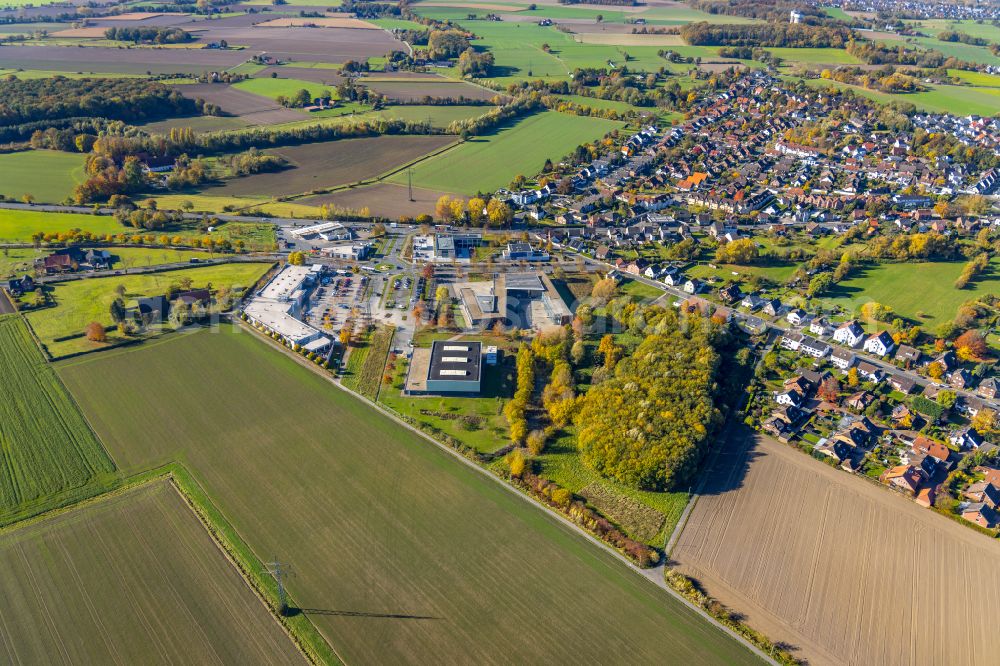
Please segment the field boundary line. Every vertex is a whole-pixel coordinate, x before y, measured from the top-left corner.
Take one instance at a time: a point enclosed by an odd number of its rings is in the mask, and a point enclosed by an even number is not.
[[[279,351],[323,378],[337,388],[375,409],[383,415],[437,447],[522,500],[527,504],[555,519],[563,528],[582,536],[626,566],[635,574],[648,581],[680,602],[718,630],[728,635],[766,663],[776,666],[780,666],[776,661],[736,632],[723,624],[668,585],[662,575],[657,579],[656,573],[663,573],[663,566],[647,569],[642,569],[627,559],[619,552],[551,508],[541,504],[523,492],[507,483],[484,468],[464,457],[456,450],[436,440],[387,409],[343,385],[314,364],[262,334],[238,318],[239,325]]]
[[[173,487],[209,534],[213,542],[223,555],[237,571],[244,582],[253,592],[307,661],[313,664],[325,664],[329,661],[314,651],[316,646],[308,643],[290,625],[288,616],[283,616],[271,603],[264,589],[272,579],[269,573],[265,574],[264,563],[249,544],[215,504],[190,471],[179,462],[175,461],[167,465],[166,475]],[[331,651],[333,657],[343,666],[347,664],[329,640],[322,634],[305,613],[300,613],[301,620],[314,636]],[[243,549],[254,561],[246,561],[236,553]],[[255,568],[259,574],[254,575]]]

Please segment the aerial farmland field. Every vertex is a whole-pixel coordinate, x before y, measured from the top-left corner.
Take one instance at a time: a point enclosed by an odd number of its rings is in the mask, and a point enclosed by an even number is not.
[[[981,620],[1000,612],[999,542],[927,510],[890,491],[826,465],[790,447],[761,436],[749,453],[742,450],[745,434],[731,439],[727,453],[693,510],[671,556],[682,572],[696,579],[727,606],[747,616],[747,623],[775,639],[797,646],[796,654],[815,666],[831,664],[966,664],[990,662],[1000,648],[1000,636]]]
[[[348,663],[518,663],[556,661],[656,663],[667,654],[688,664],[756,664],[753,655],[660,589],[542,511],[331,384],[242,329],[223,327],[161,341],[137,350],[119,350],[63,363],[58,369],[120,465],[129,473],[172,460],[181,460],[257,554],[287,561],[297,574],[287,582],[292,598]],[[606,633],[608,617],[615,617],[614,635]]]
[[[0,460],[3,472],[0,476],[0,525],[94,494],[113,482],[114,466],[54,371],[46,363],[20,315],[8,314],[0,316]]]
[[[303,664],[307,662],[274,618],[213,541],[208,532],[168,480],[159,480],[79,509],[0,534],[0,580],[6,595],[0,630],[0,651],[6,664],[155,663],[232,663]]]
[[[596,140],[612,130],[623,127],[622,123],[603,119],[563,114],[547,111],[524,118],[489,135],[475,138],[417,164],[412,169],[413,184],[428,189],[470,194],[480,191],[490,191],[506,185],[518,174],[534,174],[542,167],[546,159],[559,160],[568,154],[579,144]],[[407,176],[402,173],[390,178],[392,182],[405,184]]]
[[[204,188],[203,193],[209,196],[253,196],[263,192],[275,195],[298,194],[358,181],[375,176],[440,149],[456,140],[454,136],[438,135],[411,136],[382,136],[306,144],[274,149],[267,151],[286,158],[289,168],[276,172],[258,174],[225,181],[222,185]]]

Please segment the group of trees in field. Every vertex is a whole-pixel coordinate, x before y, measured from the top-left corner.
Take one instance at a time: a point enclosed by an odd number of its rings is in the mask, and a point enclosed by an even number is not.
[[[992,43],[988,39],[977,37],[965,33],[952,30],[941,31],[937,36],[937,40],[948,42],[962,43],[977,46],[988,46]]]
[[[706,22],[688,23],[679,29],[679,34],[689,45],[716,46],[783,47],[816,47],[843,48],[850,39],[850,31],[846,28],[784,23],[750,24],[710,24]]]
[[[130,122],[193,114],[201,110],[195,102],[159,82],[136,78],[89,78],[71,79],[61,76],[23,80],[11,75],[0,79],[0,126],[13,125],[47,120],[90,117],[122,120]]]
[[[614,363],[614,370],[610,377],[592,387],[584,396],[575,420],[578,430],[578,445],[583,462],[602,475],[634,488],[649,490],[669,490],[689,481],[710,434],[722,419],[712,400],[719,357],[714,346],[714,324],[699,317],[680,318],[677,313],[659,308],[651,308],[633,315],[644,319],[648,333],[632,354],[615,360],[621,353],[611,342],[605,350],[605,363]]]
[[[470,48],[469,35],[465,31],[452,29],[453,30],[433,30],[429,33],[428,42],[428,56],[433,59],[445,59],[458,57],[465,51]]]
[[[251,148],[247,151],[229,156],[225,161],[233,175],[242,176],[281,170],[287,165],[287,160],[278,155],[264,153],[255,148]]]
[[[748,265],[753,263],[759,258],[759,251],[756,242],[748,238],[743,238],[720,244],[716,251],[715,260],[720,263],[724,263],[742,265]]]
[[[174,27],[139,27],[110,27],[105,32],[105,38],[109,40],[139,43],[164,44],[176,44],[192,41],[192,35],[184,30]]]
[[[457,65],[459,73],[463,76],[478,78],[485,78],[490,76],[495,62],[494,55],[488,51],[484,51],[480,52],[470,47],[463,51],[459,56]]]
[[[435,212],[438,220],[444,223],[468,224],[472,226],[491,226],[498,227],[510,224],[513,220],[513,211],[507,203],[494,198],[472,197],[466,202],[463,198],[444,195],[437,200]]]

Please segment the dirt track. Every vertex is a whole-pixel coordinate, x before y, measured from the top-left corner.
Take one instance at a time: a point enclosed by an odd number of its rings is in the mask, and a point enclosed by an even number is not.
[[[734,454],[717,466],[713,480],[698,501],[672,555],[680,570],[701,582],[708,592],[733,609],[745,614],[749,623],[774,639],[795,645],[810,664],[880,664],[895,666],[998,663],[1000,636],[993,627],[1000,605],[1000,543],[921,507],[885,489],[825,465],[773,440],[762,438],[748,456]]]

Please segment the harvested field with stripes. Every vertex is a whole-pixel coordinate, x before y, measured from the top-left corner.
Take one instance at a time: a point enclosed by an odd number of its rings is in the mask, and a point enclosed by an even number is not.
[[[681,572],[699,581],[708,593],[745,616],[747,623],[775,640],[788,642],[813,666],[832,664],[906,666],[917,664],[994,664],[1000,649],[1000,636],[993,625],[1000,608],[1000,543],[918,505],[886,489],[823,464],[794,449],[763,437],[746,452],[743,434],[727,444],[727,454],[718,462],[671,555]]]
[[[0,618],[0,654],[5,664],[151,664],[155,663],[306,664],[306,660],[269,611],[219,549],[207,531],[169,481],[161,480],[0,536],[0,583],[4,591],[4,610]]]

